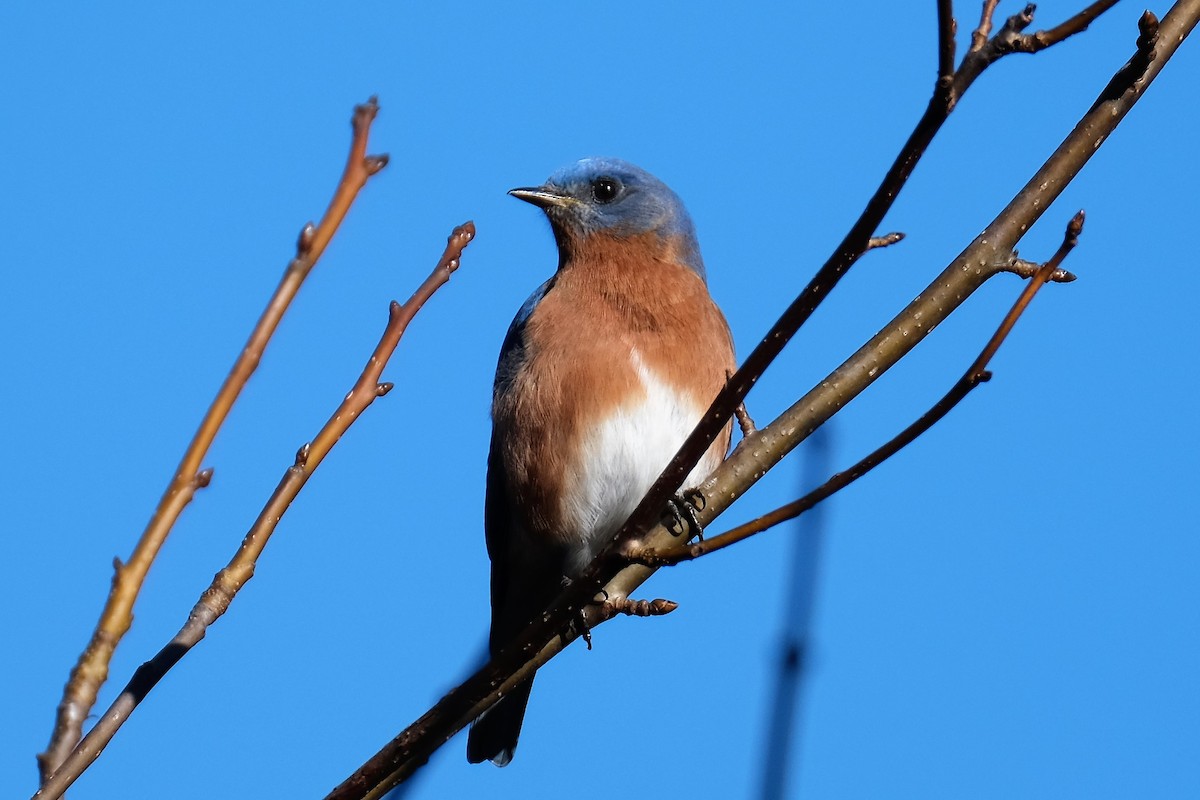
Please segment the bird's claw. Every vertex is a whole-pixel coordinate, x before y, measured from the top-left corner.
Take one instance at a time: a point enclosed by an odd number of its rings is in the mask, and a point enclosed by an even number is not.
[[[703,528],[696,515],[706,507],[706,499],[702,493],[694,489],[690,489],[681,492],[669,501],[662,520],[664,526],[675,536],[686,536],[687,541],[693,538],[703,541]]]
[[[576,613],[576,624],[579,630],[581,638],[584,640],[588,651],[592,651],[592,638],[589,626],[583,608],[580,608]]]
[[[588,651],[592,650],[592,639],[589,625],[586,616],[584,608],[580,608],[576,613],[576,619],[575,624],[580,636],[584,640]],[[601,588],[588,605],[595,606],[603,606],[609,602],[609,592],[605,589]]]

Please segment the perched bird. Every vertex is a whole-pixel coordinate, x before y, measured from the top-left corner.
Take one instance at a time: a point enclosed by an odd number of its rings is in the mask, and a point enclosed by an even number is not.
[[[678,196],[660,180],[632,164],[612,158],[588,158],[555,173],[542,187],[511,189],[511,195],[540,207],[549,219],[560,252],[557,272],[531,295],[514,318],[502,346],[494,384],[485,512],[486,541],[491,563],[491,651],[495,655],[548,606],[566,582],[578,575],[618,530],[701,417],[736,365],[728,324],[710,296],[693,224]],[[473,723],[468,742],[468,760],[506,765],[513,757],[533,679],[518,686]],[[726,427],[680,489],[696,486],[722,461],[730,445],[731,427]]]

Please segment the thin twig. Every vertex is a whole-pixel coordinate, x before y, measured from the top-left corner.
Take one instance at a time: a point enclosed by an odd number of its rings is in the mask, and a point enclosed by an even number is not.
[[[658,523],[660,513],[758,378],[844,274],[866,250],[869,240],[950,111],[934,92],[927,109],[866,208],[836,250],[728,382],[695,429],[615,537],[581,576],[556,599],[537,623],[526,628],[518,638],[391,741],[329,794],[327,800],[378,798],[419,769],[442,744],[520,681],[528,678],[574,638],[564,633],[602,587],[608,589],[610,597],[625,596],[653,572],[639,564],[623,569],[622,548],[644,544],[668,534]],[[701,487],[709,506],[700,522],[707,523],[766,472],[752,468],[744,471],[724,466]],[[767,459],[798,444],[812,429],[788,425],[784,434],[774,424],[754,435],[755,442],[770,440],[771,446],[760,452],[739,446],[737,463]],[[891,355],[875,360],[871,370],[823,388],[830,393],[861,391],[891,364]],[[954,86],[957,97],[1002,53],[990,53],[967,64],[966,56],[955,76]],[[977,269],[972,275],[979,285],[1001,268]],[[809,409],[815,413],[834,412],[818,402]],[[925,333],[911,337],[914,346]]]
[[[973,32],[971,45],[959,66],[947,99],[950,108],[956,103],[964,88],[992,63],[1011,53],[1035,53],[1087,29],[1090,22],[1113,6],[1117,0],[1099,0],[1059,25],[1047,31],[1030,34],[1022,33],[1033,22],[1036,5],[1028,4],[1017,14],[1010,16],[996,34],[989,39],[996,4],[995,0],[987,0],[983,6],[980,27]]]
[[[379,107],[373,96],[367,103],[356,107],[352,118],[353,136],[346,165],[333,197],[319,225],[307,224],[302,230],[296,254],[188,446],[171,481],[127,562],[114,561],[115,572],[110,592],[94,632],[70,674],[57,710],[55,724],[47,750],[38,755],[39,770],[43,783],[80,739],[83,724],[95,703],[100,688],[107,679],[110,662],[115,649],[132,624],[132,610],[149,569],[184,508],[213,475],[211,469],[201,472],[200,466],[232,406],[259,363],[269,341],[304,280],[319,259],[366,180],[387,164],[387,157],[366,155],[370,127]]]
[[[753,435],[757,430],[756,426],[752,418],[749,414],[743,402],[736,408],[734,413],[740,429],[743,438],[747,438]]]
[[[688,545],[660,551],[651,549],[627,552],[630,560],[645,566],[660,567],[692,560],[742,541],[802,514],[863,476],[911,443],[943,418],[975,388],[993,377],[986,368],[1036,293],[1058,271],[1064,259],[1077,243],[1084,221],[1084,212],[1080,211],[1068,222],[1062,243],[1051,259],[1037,269],[987,344],[963,375],[939,401],[917,420],[892,439],[846,470],[835,474],[819,487],[800,498],[726,532]]]
[[[1012,260],[1003,269],[1026,279],[1031,278],[1043,266],[1035,262],[1031,262],[1014,256]],[[1074,281],[1078,278],[1074,273],[1060,268],[1051,274],[1048,282],[1063,283],[1069,283]]]
[[[1017,50],[1021,52],[1034,53],[1053,45],[1071,36],[1086,30],[1095,19],[1114,6],[1120,0],[1098,0],[1074,16],[1053,28],[1022,36]]]
[[[872,237],[868,240],[867,249],[870,250],[888,247],[901,241],[905,238],[905,234],[901,232],[892,232],[882,236]]]
[[[436,267],[405,304],[392,302],[384,334],[350,392],[311,442],[303,445],[228,565],[217,573],[212,583],[202,594],[179,633],[153,658],[141,666],[109,709],[34,797],[43,800],[59,798],[99,755],[149,691],[204,637],[209,626],[225,613],[236,594],[253,575],[257,560],[288,508],[333,446],[374,400],[390,391],[393,385],[378,380],[410,321],[437,289],[444,285],[459,265],[463,250],[475,235],[474,225],[468,222],[454,230]]]
[[[981,50],[987,41],[991,32],[994,13],[999,0],[985,0],[982,5],[980,24],[972,34],[972,43],[970,47],[970,51],[975,52]]]

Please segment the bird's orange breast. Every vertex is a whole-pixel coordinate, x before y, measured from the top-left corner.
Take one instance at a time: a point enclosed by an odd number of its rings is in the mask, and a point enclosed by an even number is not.
[[[580,539],[602,543],[611,536],[675,452],[735,367],[727,324],[698,274],[674,260],[671,250],[654,234],[636,237],[594,236],[561,267],[553,285],[527,319],[524,333],[525,353],[507,392],[495,399],[493,415],[497,434],[503,438],[507,489],[523,528],[542,542],[577,552]],[[692,477],[696,483],[724,457],[731,435],[728,426]]]

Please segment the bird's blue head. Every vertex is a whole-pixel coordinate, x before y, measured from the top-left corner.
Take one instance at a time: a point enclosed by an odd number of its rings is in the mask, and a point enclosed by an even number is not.
[[[569,252],[595,234],[600,233],[621,237],[654,233],[675,251],[680,259],[703,278],[705,273],[693,224],[681,200],[666,184],[639,167],[617,158],[587,158],[555,172],[543,186],[513,189],[508,194],[543,208],[550,221],[560,248]]]

